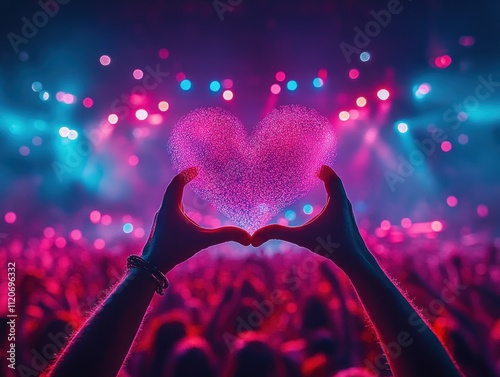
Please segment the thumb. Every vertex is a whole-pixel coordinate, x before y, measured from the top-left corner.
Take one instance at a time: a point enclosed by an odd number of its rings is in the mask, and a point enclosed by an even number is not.
[[[251,241],[251,236],[244,230],[240,228],[232,226],[228,226],[215,229],[203,229],[204,236],[207,247],[226,242],[230,241],[234,241],[246,246],[250,245]]]
[[[257,247],[268,241],[268,240],[275,239],[287,241],[295,244],[300,245],[300,227],[288,227],[276,224],[272,224],[261,228],[254,233],[252,237],[252,246]]]

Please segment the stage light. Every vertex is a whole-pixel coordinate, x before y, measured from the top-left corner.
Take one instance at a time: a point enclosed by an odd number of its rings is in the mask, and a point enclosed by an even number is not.
[[[20,155],[24,156],[28,156],[30,153],[30,149],[26,146],[21,146],[19,149],[19,151]]]
[[[434,63],[437,68],[439,68],[443,69],[448,67],[452,62],[452,60],[450,56],[448,55],[444,55],[435,58]]]
[[[39,93],[39,98],[44,101],[47,101],[50,97],[50,96],[49,92],[45,91],[43,91]]]
[[[93,105],[93,100],[89,97],[85,98],[84,98],[82,102],[83,102],[83,106],[87,108],[91,108]]]
[[[76,241],[80,240],[82,238],[82,234],[80,230],[76,229],[72,230],[70,233],[71,240],[72,239]]]
[[[148,117],[148,113],[147,111],[143,109],[138,109],[140,110],[137,110],[135,115],[138,120],[144,120]]]
[[[101,223],[104,225],[110,225],[112,221],[112,219],[110,215],[103,215],[101,219]]]
[[[226,90],[224,91],[222,97],[223,95],[224,100],[229,101],[233,99],[233,92],[230,90]]]
[[[281,89],[280,85],[276,84],[273,84],[270,89],[271,93],[274,94],[279,94],[281,90]]]
[[[286,78],[286,76],[284,72],[281,71],[276,73],[275,77],[278,82],[283,82]]]
[[[233,86],[233,80],[229,79],[224,79],[222,82],[222,87],[225,89],[231,89]]]
[[[401,226],[406,229],[410,228],[412,224],[412,223],[411,219],[407,218],[403,218],[401,221]]]
[[[94,223],[98,223],[101,219],[101,213],[97,210],[92,210],[89,216],[91,222]]]
[[[216,82],[215,80],[210,83],[209,87],[212,92],[216,92],[220,90],[221,89],[221,85],[217,80]]]
[[[142,70],[138,69],[135,69],[133,72],[133,77],[138,80],[142,79],[144,75]]]
[[[36,82],[33,82],[31,87],[34,92],[40,92],[43,88],[42,84],[38,81],[34,81]]]
[[[366,62],[370,60],[371,56],[370,53],[365,51],[360,54],[360,59],[362,62]]]
[[[180,82],[180,86],[182,90],[186,91],[190,89],[192,85],[190,80],[186,79],[185,79]]]
[[[458,138],[459,143],[462,145],[464,145],[468,143],[469,139],[469,137],[465,134],[460,134]]]
[[[488,215],[488,207],[486,205],[482,204],[481,204],[477,206],[477,212],[478,216],[483,217],[489,216]]]
[[[446,201],[448,205],[448,206],[453,207],[455,207],[458,203],[458,201],[456,197],[454,196],[448,196]]]
[[[443,228],[443,224],[439,221],[433,221],[431,224],[431,229],[436,232],[440,232]]]
[[[75,130],[70,130],[68,134],[68,139],[72,140],[76,140],[78,137],[78,132]]]
[[[449,141],[445,141],[441,143],[441,148],[444,152],[448,152],[452,149],[452,145]]]
[[[134,166],[138,165],[139,161],[139,158],[135,155],[131,155],[130,157],[129,155],[128,161],[129,165]]]
[[[108,122],[111,124],[116,124],[118,121],[118,116],[115,114],[110,114],[108,117]]]
[[[96,250],[102,250],[105,246],[105,241],[101,238],[97,239],[96,239],[93,244]]]
[[[390,95],[389,91],[385,89],[382,89],[377,92],[377,96],[380,100],[384,101],[388,99]]]
[[[391,228],[391,224],[388,220],[384,220],[380,223],[380,227],[382,230],[386,230],[386,231],[390,229]]]
[[[295,91],[297,89],[298,85],[296,81],[294,80],[290,80],[287,84],[287,89],[291,91]]]
[[[69,131],[70,131],[68,127],[67,127],[64,126],[59,129],[59,135],[62,137],[67,137],[69,133]]]
[[[367,101],[365,97],[358,97],[356,101],[357,106],[360,107],[364,107],[367,103]]]
[[[32,144],[35,146],[40,146],[42,143],[42,138],[38,136],[34,136],[32,139]]]
[[[339,114],[339,119],[342,121],[347,121],[350,117],[350,116],[349,112],[345,111],[341,111]]]
[[[314,87],[319,88],[323,86],[324,85],[324,81],[320,78],[318,77],[314,79],[313,80],[313,85]]]
[[[169,51],[165,48],[161,48],[158,53],[160,58],[163,59],[167,59],[169,55]]]
[[[15,213],[13,212],[7,212],[4,217],[6,223],[13,224],[16,220],[17,217]]]
[[[133,230],[133,225],[131,223],[127,223],[123,225],[123,232],[127,234],[131,233]]]
[[[406,123],[402,122],[400,122],[397,126],[398,131],[401,133],[406,133],[409,129],[408,125]]]
[[[357,69],[351,69],[349,72],[349,78],[353,79],[353,80],[358,78],[360,73],[359,72]]]
[[[296,219],[296,213],[292,210],[287,210],[285,213],[285,217],[287,221],[292,221]]]
[[[99,60],[101,64],[101,65],[106,66],[107,66],[111,63],[111,59],[110,57],[106,55],[102,55]]]
[[[309,215],[313,213],[313,209],[312,205],[308,204],[307,204],[303,206],[303,212],[307,215]]]
[[[159,110],[163,112],[166,112],[169,108],[169,103],[166,101],[160,101],[158,105]]]

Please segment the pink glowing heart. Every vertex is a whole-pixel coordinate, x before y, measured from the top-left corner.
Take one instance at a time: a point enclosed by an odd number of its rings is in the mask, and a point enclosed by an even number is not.
[[[290,105],[277,108],[265,117],[257,126],[252,134],[248,136],[242,123],[228,111],[220,108],[202,108],[192,111],[177,123],[170,138],[170,150],[174,169],[178,171],[194,166],[198,168],[198,176],[190,184],[194,192],[247,231],[252,232],[265,224],[282,209],[305,195],[320,181],[316,174],[322,164],[332,165],[336,152],[336,137],[328,120],[313,109],[295,105]]]

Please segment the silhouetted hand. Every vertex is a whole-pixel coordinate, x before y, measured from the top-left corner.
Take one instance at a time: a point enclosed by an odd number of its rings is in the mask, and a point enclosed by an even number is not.
[[[252,237],[252,246],[258,246],[271,239],[278,239],[287,241],[306,248],[330,259],[346,272],[360,265],[368,266],[376,261],[367,249],[356,224],[352,210],[351,204],[346,194],[341,180],[330,167],[323,165],[318,175],[320,179],[324,181],[328,197],[326,204],[321,213],[303,225],[296,227],[287,227],[280,225],[270,225],[257,230]]]
[[[196,177],[197,173],[196,168],[190,168],[183,171],[174,177],[165,192],[161,206],[155,216],[149,238],[143,250],[143,258],[147,260],[159,268],[162,272],[166,273],[178,264],[188,259],[201,250],[217,244],[229,241],[235,241],[246,246],[251,244],[251,236],[245,231],[236,227],[223,227],[216,229],[204,229],[187,217],[184,211],[182,202],[183,190],[186,184]]]

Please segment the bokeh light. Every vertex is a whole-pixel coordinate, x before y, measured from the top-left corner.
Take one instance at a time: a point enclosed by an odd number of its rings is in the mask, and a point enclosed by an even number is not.
[[[221,85],[217,80],[216,82],[215,80],[210,83],[209,87],[212,92],[217,92],[221,89]]]
[[[77,241],[81,239],[82,237],[82,232],[80,230],[76,229],[75,229],[70,232],[70,238],[75,241]]]
[[[148,113],[147,111],[143,109],[140,109],[136,111],[135,115],[138,120],[144,120],[148,117]]]
[[[192,86],[191,80],[185,79],[180,82],[180,88],[185,91],[190,90]]]
[[[68,139],[72,140],[76,140],[78,137],[78,132],[75,130],[70,130],[68,134]]]
[[[477,213],[479,217],[484,217],[488,216],[488,207],[486,205],[482,204],[481,204],[477,206]]]
[[[439,68],[443,69],[448,67],[452,62],[452,58],[448,55],[444,55],[435,58],[434,63],[437,68]]]
[[[454,196],[450,195],[452,196],[448,196],[446,201],[448,205],[448,206],[453,207],[457,206],[458,202],[458,199]]]
[[[281,90],[281,88],[279,84],[273,84],[270,89],[271,93],[274,94],[279,94]]]
[[[452,145],[449,141],[445,141],[441,143],[441,147],[442,151],[447,152],[451,151],[452,147]]]
[[[94,102],[93,102],[92,98],[88,97],[87,97],[85,98],[84,98],[82,102],[84,107],[86,108],[90,108],[92,107]]]
[[[359,70],[353,68],[353,69],[350,70],[348,74],[349,76],[349,78],[353,79],[353,80],[358,78],[360,74]]]
[[[287,221],[294,221],[296,219],[296,215],[295,211],[291,210],[287,210],[285,213],[285,217]]]
[[[275,77],[278,82],[283,82],[286,78],[286,76],[284,72],[280,71],[276,73]]]
[[[313,86],[317,88],[323,87],[324,83],[323,79],[322,79],[318,77],[317,77],[313,79]]]
[[[391,224],[390,221],[386,220],[383,220],[382,222],[381,220],[380,227],[382,230],[386,230],[386,231],[390,229],[391,228]]]
[[[96,210],[92,210],[89,216],[91,222],[96,224],[97,223],[101,220],[101,215],[100,211]]]
[[[360,107],[364,107],[367,103],[367,101],[365,97],[358,97],[356,101],[357,106]]]
[[[31,87],[34,92],[40,92],[43,88],[42,84],[38,81],[34,81],[36,82],[33,82]]]
[[[137,80],[138,80],[142,79],[144,75],[143,71],[139,69],[135,69],[133,72],[133,77]]]
[[[230,89],[232,88],[234,83],[233,84],[233,80],[229,79],[224,79],[222,82],[222,87],[225,89]]]
[[[132,224],[131,223],[127,223],[123,225],[123,232],[127,234],[131,233],[133,230],[134,229]]]
[[[442,231],[443,227],[443,225],[441,221],[433,221],[431,224],[431,228],[434,232],[438,232]]]
[[[95,249],[100,250],[104,249],[104,248],[106,244],[105,240],[101,238],[99,238],[95,240],[93,244]]]
[[[313,206],[309,204],[307,204],[303,206],[303,212],[307,215],[309,215],[313,213]]]
[[[162,59],[167,59],[169,55],[169,53],[168,49],[164,48],[161,48],[158,53],[159,57]]]
[[[229,101],[233,99],[233,92],[230,90],[225,90],[222,95],[224,99],[224,100]]]
[[[158,105],[159,110],[163,112],[166,112],[169,108],[169,103],[166,101],[160,101]]]
[[[16,221],[17,217],[15,213],[13,212],[7,212],[4,217],[5,222],[9,224],[12,224]]]
[[[360,54],[360,59],[362,62],[366,62],[370,60],[371,56],[371,54],[370,53],[365,51]]]
[[[139,161],[139,158],[135,155],[131,155],[130,157],[129,155],[128,161],[129,165],[134,166],[138,165]]]
[[[341,111],[339,114],[339,119],[342,121],[347,121],[350,117],[350,115],[348,111]]]
[[[288,81],[287,85],[287,89],[290,91],[295,91],[297,89],[298,85],[296,81],[295,80],[292,80]]]
[[[108,117],[108,122],[111,124],[116,124],[118,121],[118,116],[115,114],[110,114]]]
[[[406,133],[409,129],[407,123],[401,122],[397,124],[397,130],[401,133]]]
[[[62,137],[68,137],[69,133],[69,131],[70,131],[68,127],[67,127],[64,126],[59,129],[59,135]]]
[[[106,66],[108,66],[111,62],[111,58],[107,55],[102,55],[99,60],[101,64],[101,65]]]
[[[381,89],[377,92],[377,96],[380,100],[384,101],[387,100],[390,96],[390,94],[388,90],[386,89]]]

